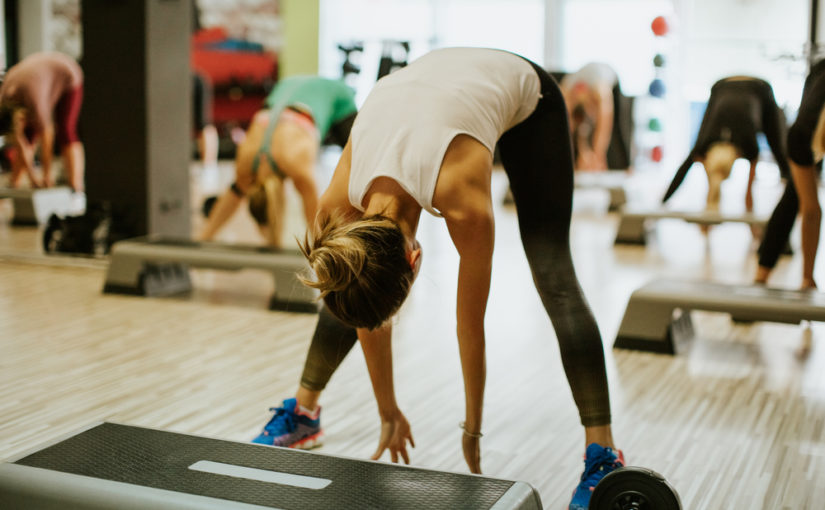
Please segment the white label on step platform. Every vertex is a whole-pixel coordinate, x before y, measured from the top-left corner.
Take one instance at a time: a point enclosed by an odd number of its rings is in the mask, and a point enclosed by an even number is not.
[[[322,489],[328,486],[332,482],[329,479],[319,478],[280,472],[216,462],[211,461],[201,460],[189,466],[189,469],[209,473],[266,482],[300,487],[310,489]]]

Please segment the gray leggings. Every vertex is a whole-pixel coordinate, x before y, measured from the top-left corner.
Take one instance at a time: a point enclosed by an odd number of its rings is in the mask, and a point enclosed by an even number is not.
[[[571,218],[573,186],[573,159],[565,104],[557,85],[545,71],[533,64],[541,80],[542,98],[531,116],[505,133],[499,141],[502,163],[508,176],[515,201],[521,238],[535,284],[558,338],[563,366],[584,426],[608,425],[611,420],[603,347],[599,330],[576,278],[569,245],[569,229]],[[355,329],[344,326],[325,308],[321,311],[300,384],[309,390],[322,390],[357,339]]]

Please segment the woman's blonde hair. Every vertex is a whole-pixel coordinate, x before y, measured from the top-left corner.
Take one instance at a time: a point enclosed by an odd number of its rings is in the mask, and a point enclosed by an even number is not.
[[[270,245],[280,248],[284,222],[284,215],[285,201],[283,181],[277,176],[271,175],[255,186],[247,196],[249,212],[256,222],[263,230]]]
[[[406,239],[398,224],[394,221],[382,215],[376,215],[349,222],[338,214],[323,218],[313,238],[307,235],[300,247],[315,275],[315,279],[301,278],[304,284],[320,290],[320,295],[329,310],[340,320],[349,326],[373,329],[380,327],[396,313],[405,300],[414,279],[414,274],[406,256]]]
[[[719,176],[723,179],[729,178],[734,162],[739,156],[738,151],[734,145],[728,142],[719,142],[711,145],[706,155],[704,165],[708,172]]]
[[[729,177],[734,163],[738,156],[738,152],[735,146],[728,142],[719,142],[711,145],[705,157],[704,164],[708,179],[707,210],[718,210],[721,196],[721,185],[723,181]]]

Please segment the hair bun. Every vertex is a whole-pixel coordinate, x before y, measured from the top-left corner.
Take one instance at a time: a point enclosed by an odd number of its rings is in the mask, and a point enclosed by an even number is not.
[[[310,241],[307,237],[302,244],[301,249],[308,261],[311,268],[315,275],[315,280],[301,279],[306,285],[320,290],[322,298],[331,292],[340,291],[347,288],[350,284],[357,280],[362,271],[367,259],[366,251],[362,243],[356,238],[347,235],[350,229],[345,225],[341,216],[335,215],[323,221],[317,235]]]

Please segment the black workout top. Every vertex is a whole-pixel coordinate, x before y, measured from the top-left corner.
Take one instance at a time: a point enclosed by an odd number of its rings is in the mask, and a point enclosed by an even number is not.
[[[673,194],[684,179],[687,172],[697,159],[705,157],[711,146],[716,143],[725,142],[731,143],[739,152],[742,157],[754,162],[759,156],[759,148],[757,135],[760,131],[764,133],[782,175],[786,177],[790,173],[784,144],[785,132],[785,122],[784,115],[776,102],[772,88],[768,82],[757,78],[742,78],[726,78],[718,81],[713,85],[703,119],[693,148],[685,161],[677,171],[663,199],[663,203]]]
[[[766,81],[755,78],[746,79],[722,79],[713,85],[703,120],[692,152],[692,156],[705,156],[711,145],[720,142],[728,142],[734,145],[745,159],[754,160],[758,158],[759,150],[757,139],[758,132],[763,131],[764,126],[772,124],[778,109],[771,86]]]
[[[821,111],[825,105],[825,59],[815,64],[811,69],[805,81],[801,101],[796,120],[789,130],[787,140],[789,158],[798,165],[810,166],[816,163],[811,145]]]

